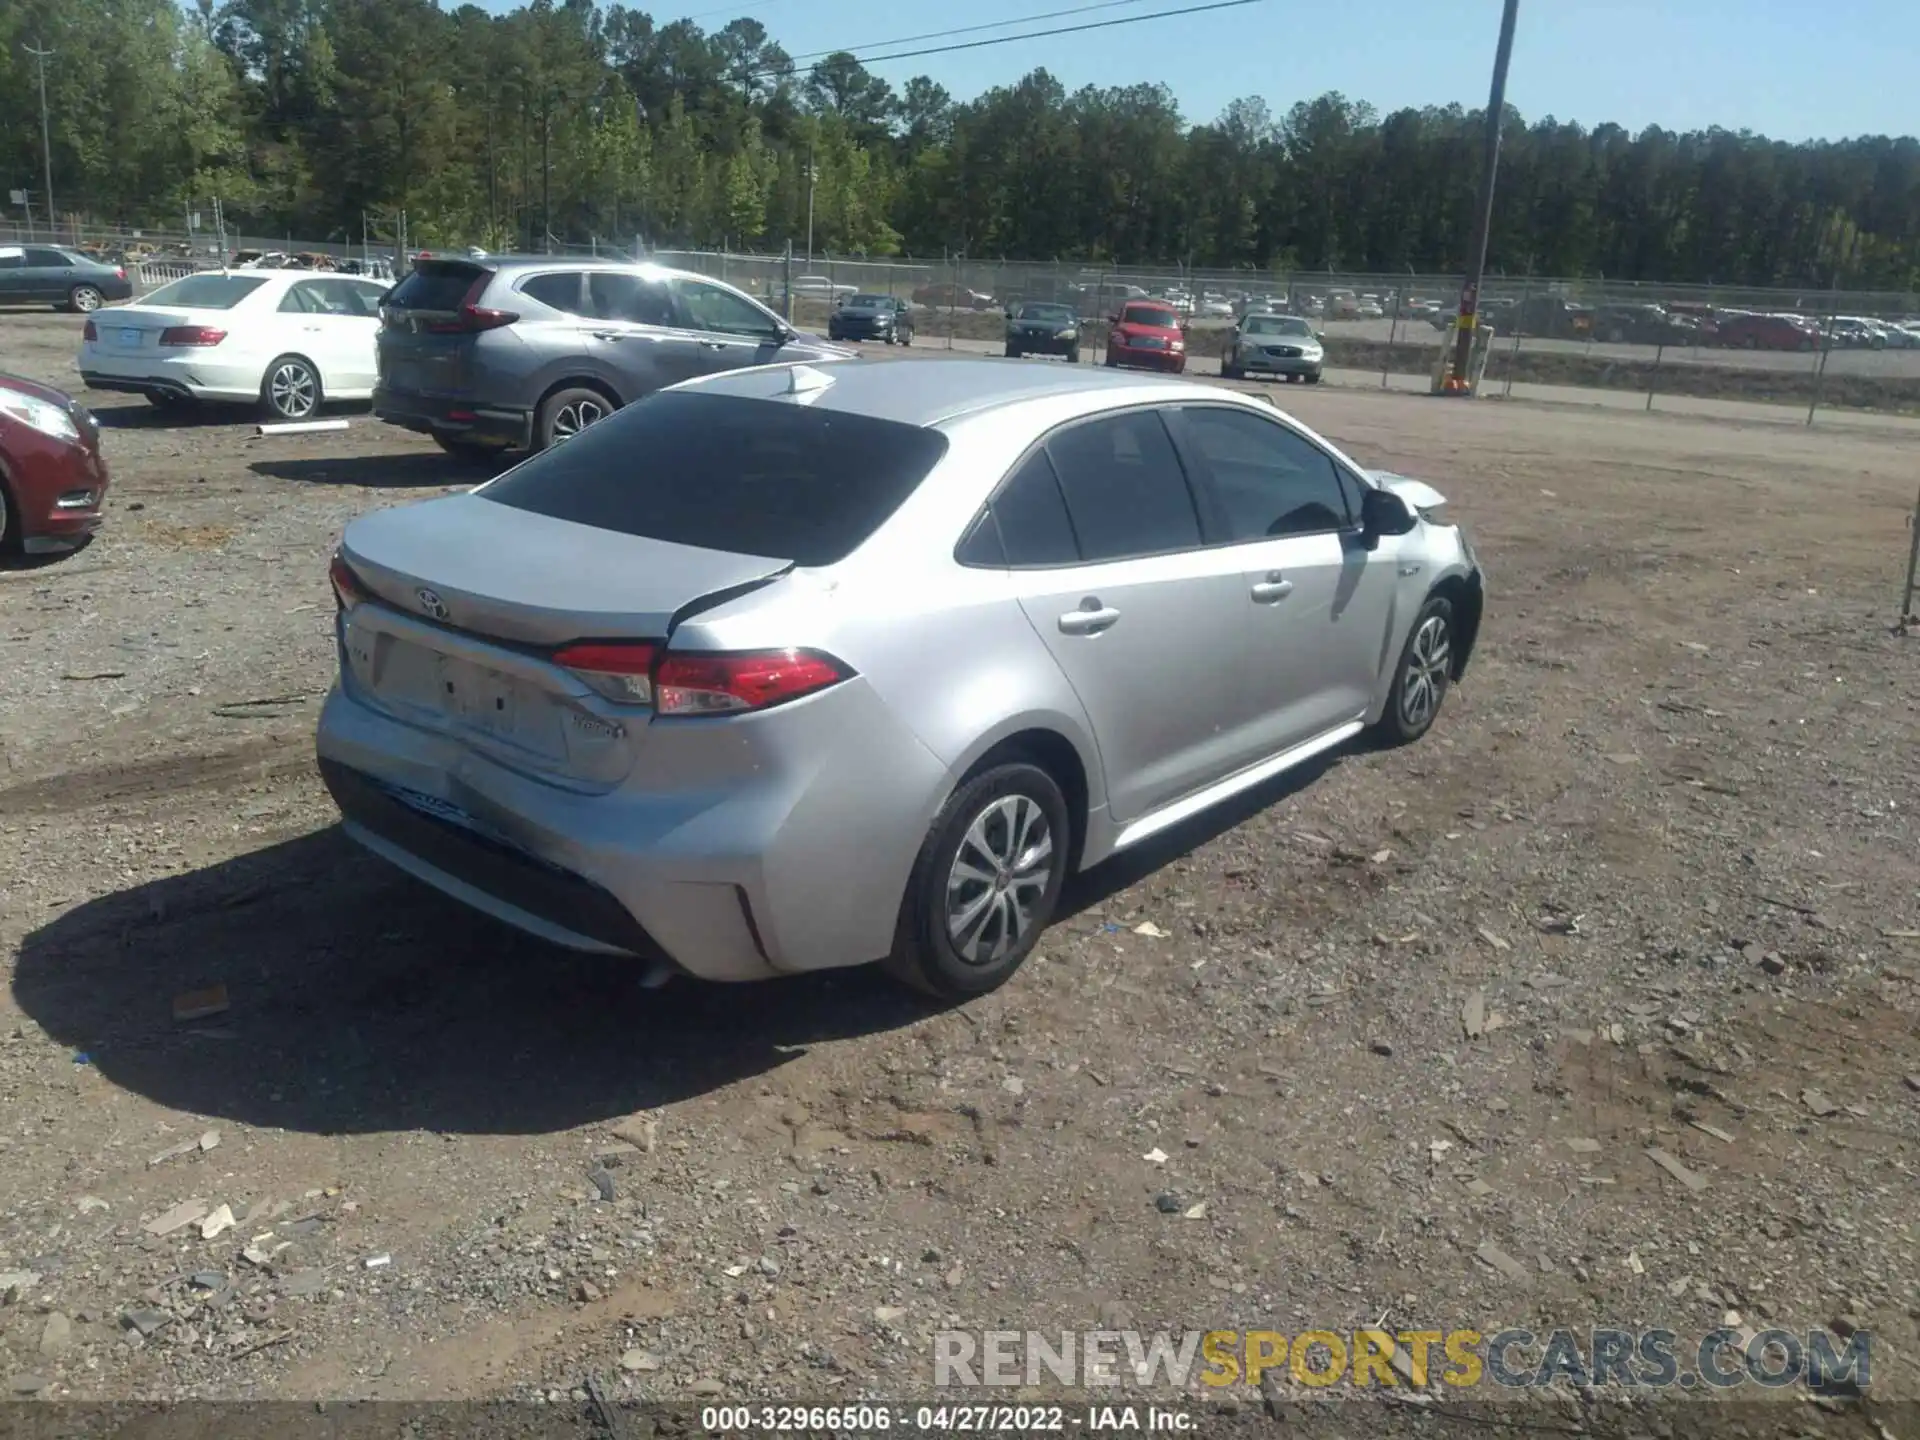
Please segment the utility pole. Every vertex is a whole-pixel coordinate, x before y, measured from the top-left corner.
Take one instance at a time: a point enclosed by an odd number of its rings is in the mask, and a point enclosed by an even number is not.
[[[46,62],[55,52],[48,48],[33,46],[22,46],[26,53],[37,60],[40,103],[42,116],[44,175],[47,198],[47,215],[50,233],[58,241],[57,213],[55,208],[52,177],[49,111],[46,88]]]
[[[1456,346],[1449,387],[1441,393],[1470,394],[1467,384],[1477,320],[1479,290],[1485,271],[1494,202],[1506,83],[1517,14],[1518,0],[1505,0],[1495,59],[1486,119],[1484,161],[1474,234],[1468,257],[1468,268],[1462,289],[1456,328]]]
[[[813,139],[810,135],[808,173],[807,242],[806,246],[808,267],[812,269],[814,233],[814,211],[815,189],[818,172],[815,162],[815,151]]]

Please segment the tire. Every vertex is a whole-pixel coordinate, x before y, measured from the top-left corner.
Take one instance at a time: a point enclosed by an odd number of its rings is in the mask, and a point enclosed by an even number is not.
[[[1018,359],[1023,358],[1024,352],[1017,347],[1008,344],[1005,349],[1005,358],[1014,359]]]
[[[1023,760],[995,766],[961,785],[935,818],[910,874],[899,915],[893,951],[882,964],[890,975],[915,989],[944,1000],[959,1000],[986,993],[1004,983],[1028,957],[1054,913],[1066,875],[1071,833],[1067,804],[1060,787],[1046,771]],[[958,875],[962,863],[969,863],[979,879]],[[1024,831],[1025,844],[1015,849]]]
[[[536,441],[539,449],[545,450],[610,414],[618,407],[601,392],[587,387],[568,387],[555,392],[541,405],[536,426]]]
[[[320,380],[311,362],[298,355],[283,355],[273,360],[266,368],[261,391],[261,405],[276,421],[295,422],[307,420],[316,416],[323,402]]]
[[[1409,744],[1425,734],[1438,714],[1451,679],[1452,649],[1455,639],[1454,613],[1451,601],[1443,595],[1430,596],[1415,619],[1394,674],[1385,710],[1374,729],[1381,740],[1390,745]]]
[[[437,445],[447,454],[459,460],[472,463],[483,463],[493,460],[505,452],[508,447],[500,442],[477,440],[436,430],[432,437]]]
[[[896,334],[890,331],[884,342],[889,348],[895,346],[898,342]]]
[[[1310,372],[1303,377],[1305,383],[1310,384],[1320,384],[1322,377],[1321,372]]]
[[[1245,371],[1230,362],[1223,360],[1221,367],[1222,378],[1235,381],[1245,379]]]
[[[91,285],[82,284],[74,286],[70,291],[66,308],[78,313],[90,314],[99,309],[104,303],[104,296],[100,290]]]
[[[1114,353],[1109,349],[1106,354],[1105,365],[1109,368],[1119,368],[1119,363]]]
[[[1080,364],[1081,354],[1079,347],[1076,345],[1067,351],[1065,357],[1067,363],[1074,365]]]

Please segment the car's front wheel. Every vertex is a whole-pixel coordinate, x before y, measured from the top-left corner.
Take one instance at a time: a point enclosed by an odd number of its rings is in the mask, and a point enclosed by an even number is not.
[[[1067,872],[1071,826],[1065,795],[1049,773],[1026,761],[1014,761],[990,767],[961,786],[937,815],[910,874],[898,922],[894,948],[884,965],[895,978],[938,998],[955,1000],[985,993],[1005,982],[1028,957],[1055,911]]]
[[[1454,612],[1451,600],[1442,594],[1428,598],[1415,620],[1394,675],[1385,710],[1377,726],[1377,733],[1389,744],[1409,744],[1424,735],[1436,718],[1452,678],[1455,635]]]

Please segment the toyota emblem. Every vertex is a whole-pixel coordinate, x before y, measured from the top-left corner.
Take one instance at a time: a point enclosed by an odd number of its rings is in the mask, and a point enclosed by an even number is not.
[[[425,587],[421,587],[416,590],[416,598],[423,613],[436,620],[446,620],[449,614],[448,607],[436,591]]]

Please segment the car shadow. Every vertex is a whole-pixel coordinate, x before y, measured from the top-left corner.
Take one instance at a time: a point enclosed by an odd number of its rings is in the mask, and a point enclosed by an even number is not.
[[[642,989],[638,963],[565,951],[519,935],[366,855],[335,826],[181,875],[170,876],[87,901],[28,933],[15,960],[12,997],[21,1011],[108,1081],[175,1111],[317,1135],[419,1130],[448,1134],[513,1135],[556,1132],[692,1097],[780,1068],[812,1045],[888,1032],[924,1019],[939,1007],[864,966],[735,987],[678,979],[657,990]],[[1335,751],[1070,880],[1056,925],[1083,932],[1101,922],[1085,914],[1147,875],[1315,781],[1335,762]],[[219,987],[223,1008],[201,1020],[175,1020],[176,1000]]]
[[[253,473],[264,477],[321,485],[338,485],[371,488],[427,488],[477,484],[504,472],[524,456],[509,455],[482,461],[472,461],[435,451],[428,453],[413,453],[377,456],[343,456],[253,461],[248,468]]]
[[[366,855],[335,826],[187,874],[156,880],[82,904],[28,934],[14,963],[13,998],[21,1010],[110,1082],[178,1111],[319,1135],[416,1129],[451,1134],[545,1134],[658,1106],[778,1069],[813,1044],[887,1031],[927,1016],[927,1003],[863,968],[737,987],[680,980],[645,991],[637,962],[576,954],[518,935]],[[224,985],[226,1011],[193,1024],[173,1020],[173,998]]]

